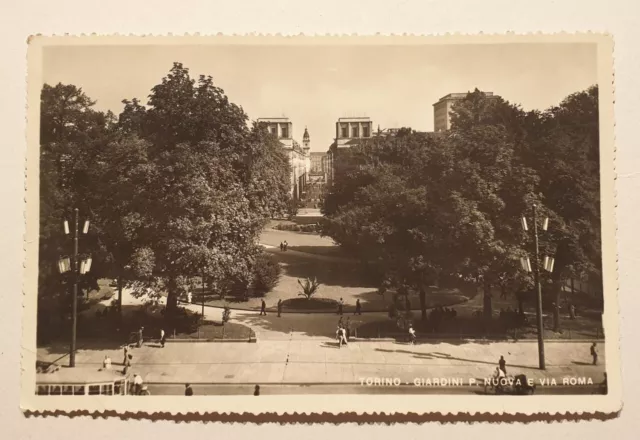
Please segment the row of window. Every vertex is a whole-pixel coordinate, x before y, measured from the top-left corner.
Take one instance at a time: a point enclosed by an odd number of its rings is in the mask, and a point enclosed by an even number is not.
[[[288,139],[289,137],[288,127],[287,125],[283,125],[282,127],[281,125],[281,133],[280,138]],[[269,129],[270,133],[278,137],[278,126],[276,125],[271,125]]]
[[[360,129],[359,125],[355,125],[351,127],[351,138],[360,138]],[[341,138],[348,138],[349,136],[348,128],[348,124],[341,124]],[[362,127],[362,137],[366,138],[370,137],[370,128],[367,124]]]
[[[288,139],[289,135],[288,126],[283,124],[280,128],[280,136],[278,136],[278,125],[271,125],[269,128],[270,133],[280,138]],[[351,126],[351,138],[360,138],[360,129],[359,125]],[[341,124],[341,138],[349,138],[348,124]],[[370,137],[370,128],[367,124],[362,127],[362,137],[366,138]]]
[[[104,384],[92,384],[70,385],[38,385],[36,389],[36,394],[39,395],[122,395],[126,394],[126,381],[122,381]]]

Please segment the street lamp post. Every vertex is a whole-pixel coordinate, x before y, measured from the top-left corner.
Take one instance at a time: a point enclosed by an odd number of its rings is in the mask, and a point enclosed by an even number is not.
[[[534,250],[534,261],[533,268],[528,257],[521,260],[522,268],[528,272],[533,272],[536,292],[536,312],[538,345],[539,363],[539,368],[544,371],[545,367],[544,337],[543,333],[544,329],[542,303],[542,288],[540,280],[540,266],[539,243],[537,213],[537,206],[535,203],[532,208],[533,222]],[[547,256],[544,261],[544,269],[549,272],[553,272],[554,259]],[[526,218],[522,216],[522,226],[524,231],[528,231]],[[545,232],[548,228],[549,219],[545,218],[542,228]]]
[[[78,278],[78,234],[79,212],[78,208],[75,208],[74,213],[75,220],[74,231],[74,242],[73,265],[73,286],[72,309],[72,328],[70,354],[70,367],[75,367],[76,338],[77,320],[77,302]]]
[[[58,263],[60,273],[72,271],[73,283],[72,306],[72,317],[71,340],[69,362],[69,367],[75,367],[76,340],[77,320],[77,303],[79,275],[89,272],[91,266],[92,260],[90,256],[80,262],[78,249],[79,233],[79,211],[77,207],[74,210],[74,217],[73,256],[70,262],[68,258],[61,258]],[[64,220],[64,230],[66,235],[70,234],[68,221]],[[82,232],[87,235],[89,225],[88,219],[84,224]]]
[[[542,299],[542,292],[540,280],[539,259],[539,245],[537,219],[537,207],[534,203],[533,208],[534,238],[535,244],[535,270],[534,274],[537,292],[536,301],[536,313],[538,332],[538,342],[539,364],[539,368],[542,370],[546,369],[545,364],[544,342],[543,333],[543,322]]]

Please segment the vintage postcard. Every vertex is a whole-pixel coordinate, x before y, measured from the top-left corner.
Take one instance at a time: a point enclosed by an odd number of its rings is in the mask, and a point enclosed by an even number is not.
[[[23,345],[22,405],[23,411],[147,414],[284,414],[418,415],[614,414],[621,409],[614,202],[613,40],[609,35],[567,35],[312,37],[247,36],[243,37],[31,37],[28,56],[28,138]]]

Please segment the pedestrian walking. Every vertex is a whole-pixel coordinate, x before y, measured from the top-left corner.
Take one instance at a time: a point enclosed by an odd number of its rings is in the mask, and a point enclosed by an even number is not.
[[[503,356],[501,354],[499,361],[499,368],[505,375],[505,377],[507,373],[506,370],[506,362]]]
[[[165,346],[166,338],[164,329],[161,328],[160,331],[160,343],[162,348],[166,347]]]
[[[355,309],[354,315],[361,315],[361,304],[359,299],[357,299]]]
[[[145,327],[141,326],[138,331],[138,340],[137,344],[138,348],[142,347],[143,343],[143,334],[144,328]]]
[[[349,341],[350,335],[351,334],[350,329],[351,331],[351,326],[350,317],[347,317],[346,323],[345,326],[346,336],[346,340]]]
[[[259,385],[255,385],[254,392],[254,396],[259,396],[260,394],[260,387]]]
[[[344,328],[340,328],[339,331],[340,338],[339,341],[339,347],[340,349],[343,344],[345,345],[348,345],[346,338],[346,331]]]
[[[283,242],[280,242],[280,250],[282,251],[284,250],[284,246]]]
[[[338,309],[337,314],[342,315],[343,315],[343,309],[344,303],[343,298],[340,298],[340,300],[338,304]]]
[[[410,323],[408,331],[409,333],[410,343],[411,345],[415,345],[416,337],[416,333],[411,324]]]
[[[128,358],[129,350],[129,345],[127,344],[126,343],[123,347],[124,355],[122,363],[123,366],[125,366]]]
[[[597,365],[598,355],[595,341],[594,343],[592,343],[590,350],[591,355],[593,359],[593,365]]]
[[[277,316],[280,317],[281,317],[282,307],[282,301],[283,300],[279,299],[277,305]]]
[[[607,374],[608,373],[604,372],[604,378],[599,387],[600,389],[601,394],[608,394],[608,381]]]
[[[123,375],[126,376],[131,368],[132,362],[132,357],[134,357],[130,354],[128,354],[125,360],[124,365],[122,372]]]
[[[288,242],[285,240],[283,243],[283,250],[286,251],[287,251],[288,246]]]
[[[575,320],[576,318],[576,313],[575,306],[572,304],[570,304],[569,309],[570,318],[571,320]]]
[[[262,315],[266,316],[266,303],[263,298],[261,301],[261,309],[260,314],[262,317]]]
[[[193,390],[190,384],[186,383],[188,384],[185,384],[185,396],[193,396],[194,394]]]

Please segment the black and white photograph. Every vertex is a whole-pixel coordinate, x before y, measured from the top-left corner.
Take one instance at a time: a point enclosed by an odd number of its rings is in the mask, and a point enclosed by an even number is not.
[[[575,408],[608,409],[619,407],[615,238],[613,220],[613,145],[611,40],[598,35],[566,36],[424,38],[132,37],[32,38],[30,45],[27,193],[27,273],[25,283],[25,342],[23,394],[33,408],[152,407],[169,395],[174,405],[194,409],[192,402],[216,402],[217,411],[228,405],[267,405],[271,400],[311,411],[310,401],[332,408],[329,398],[347,395],[360,405],[408,397],[414,411],[436,410],[448,395],[485,408],[513,405],[513,410],[535,412],[560,402],[575,402]],[[349,408],[349,400],[340,398],[335,410]]]

